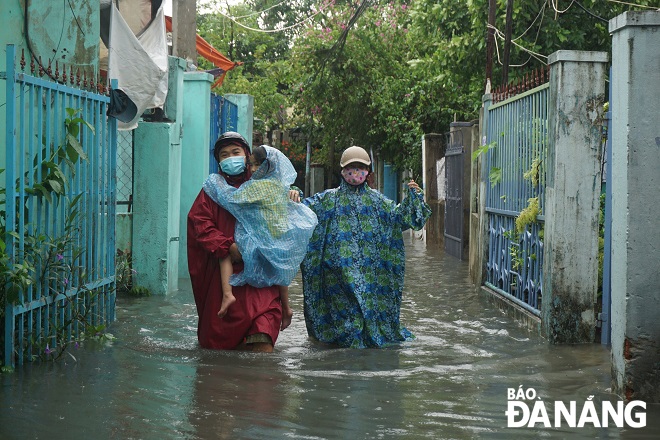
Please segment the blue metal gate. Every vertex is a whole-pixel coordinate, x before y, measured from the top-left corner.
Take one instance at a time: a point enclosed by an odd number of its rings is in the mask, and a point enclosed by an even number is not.
[[[109,100],[107,96],[73,87],[73,73],[68,87],[66,75],[60,83],[54,82],[16,70],[15,46],[7,45],[7,71],[2,75],[6,83],[6,175],[5,252],[8,257],[5,274],[22,272],[27,283],[16,284],[10,276],[5,288],[3,343],[3,360],[5,365],[12,366],[34,358],[46,358],[86,335],[102,333],[105,326],[114,320],[115,312],[115,227],[116,119],[105,117]]]
[[[215,142],[220,135],[228,131],[236,131],[238,120],[238,108],[236,104],[219,95],[211,93],[211,113],[210,153],[210,159],[209,163],[210,167],[209,173],[217,173],[218,169],[218,165],[216,160],[213,155],[213,150]]]
[[[487,143],[490,147],[486,154],[483,168],[484,178],[487,183],[486,200],[486,211],[488,215],[488,259],[486,267],[486,285],[537,316],[540,312],[543,281],[543,216],[545,181],[545,159],[547,146],[548,102],[549,84],[546,83],[514,97],[509,97],[487,107]],[[516,224],[523,212],[533,213],[534,221],[525,223],[521,230],[522,221]]]

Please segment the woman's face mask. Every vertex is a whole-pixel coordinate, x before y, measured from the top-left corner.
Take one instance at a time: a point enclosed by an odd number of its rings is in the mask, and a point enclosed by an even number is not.
[[[233,156],[222,160],[220,163],[220,167],[222,171],[228,175],[233,176],[239,175],[245,171],[246,165],[245,160],[245,156]]]
[[[344,179],[348,184],[356,186],[361,185],[366,179],[369,173],[367,169],[356,167],[346,167],[342,169],[341,174]]]

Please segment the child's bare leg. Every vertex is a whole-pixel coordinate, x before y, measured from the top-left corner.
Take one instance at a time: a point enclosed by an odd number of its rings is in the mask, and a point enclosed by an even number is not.
[[[288,286],[278,286],[280,295],[280,299],[282,306],[282,315],[281,330],[285,329],[291,324],[293,313],[291,308],[289,304],[288,291]]]
[[[233,268],[232,263],[230,257],[226,257],[220,261],[221,284],[223,296],[220,310],[218,311],[217,315],[221,318],[225,316],[230,305],[234,303],[236,300],[232,292],[232,287],[229,283],[229,278],[233,272]]]

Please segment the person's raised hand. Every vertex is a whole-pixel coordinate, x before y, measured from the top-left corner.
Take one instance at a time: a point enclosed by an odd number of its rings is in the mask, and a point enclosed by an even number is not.
[[[414,189],[415,191],[420,192],[422,191],[418,184],[413,180],[411,179],[407,184],[410,189]]]
[[[300,192],[296,190],[289,190],[289,198],[294,202],[300,202]]]

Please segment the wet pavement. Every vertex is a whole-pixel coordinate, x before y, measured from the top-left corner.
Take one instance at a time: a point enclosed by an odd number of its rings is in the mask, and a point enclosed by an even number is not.
[[[294,314],[293,324],[281,334],[273,354],[200,350],[196,340],[196,312],[188,281],[180,280],[180,291],[165,297],[117,298],[117,320],[109,330],[118,339],[108,344],[87,343],[56,363],[30,364],[0,378],[0,439],[472,439],[547,438],[660,439],[660,405],[646,407],[646,428],[616,427],[597,428],[592,420],[581,427],[545,427],[540,420],[534,427],[507,428],[507,389],[533,389],[550,414],[554,401],[575,402],[579,411],[591,395],[600,419],[602,404],[619,400],[610,391],[610,352],[600,345],[552,346],[497,310],[482,292],[469,283],[467,263],[428,249],[419,240],[407,238],[407,276],[401,320],[418,338],[393,348],[358,350],[332,348],[308,339],[302,315],[302,293],[299,276],[289,290]]]

